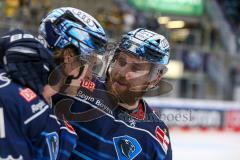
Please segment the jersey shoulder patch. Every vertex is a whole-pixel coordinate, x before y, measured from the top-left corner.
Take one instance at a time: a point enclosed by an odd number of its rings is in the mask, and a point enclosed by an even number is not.
[[[168,128],[165,122],[161,120],[161,119],[154,110],[152,110],[148,105],[147,107],[148,113],[151,113],[153,116],[154,123],[151,123],[151,127],[150,131],[156,138],[156,139],[161,146],[163,150],[165,153],[166,155],[170,144],[170,141]]]
[[[30,88],[26,88],[22,90],[21,90],[19,94],[20,94],[20,95],[25,101],[30,102],[36,98],[37,96],[35,92],[33,92]]]
[[[168,132],[166,128],[162,129],[158,126],[157,126],[155,130],[155,135],[158,141],[162,147],[165,152],[166,153],[167,153],[168,147],[170,143],[170,142],[169,138],[167,134],[169,134],[166,132]]]

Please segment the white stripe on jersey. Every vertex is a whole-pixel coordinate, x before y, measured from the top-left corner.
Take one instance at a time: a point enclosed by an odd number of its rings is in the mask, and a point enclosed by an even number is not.
[[[51,114],[49,117],[55,119],[58,124],[61,125],[61,124],[58,120],[56,116]]]
[[[0,108],[0,138],[5,138],[5,128],[4,119],[4,115],[3,108]]]
[[[26,120],[24,122],[25,126],[27,124],[39,116],[46,111],[49,107],[50,106],[46,105],[45,106],[43,109],[32,116],[30,117]]]
[[[61,127],[60,128],[60,129],[64,129],[71,133],[75,135],[77,135],[76,132],[74,132],[68,129],[67,127],[63,126]]]

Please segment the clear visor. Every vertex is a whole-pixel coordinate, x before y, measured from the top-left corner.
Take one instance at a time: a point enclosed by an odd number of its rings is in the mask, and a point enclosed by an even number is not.
[[[99,55],[99,54],[95,52],[91,52],[91,54],[82,56],[76,56],[76,61],[78,61],[78,65],[75,68],[75,70],[82,70],[80,71],[79,71],[81,79],[86,79],[90,80],[95,77],[103,77],[106,70],[107,65],[108,57],[107,55]]]
[[[166,72],[167,71],[167,67],[156,62],[148,62],[141,57],[136,57],[129,53],[123,52],[120,51],[114,58],[110,64],[109,73],[110,78],[113,83],[116,82],[123,86],[127,86],[128,90],[134,92],[146,92],[148,89],[153,88],[157,85],[162,77]]]
[[[88,81],[92,81],[97,78],[100,78],[105,75],[105,73],[107,65],[107,60],[108,60],[107,56],[100,55],[96,53],[93,52],[89,55],[69,57],[69,60],[68,58],[66,63],[66,57],[65,60],[61,64],[57,66],[55,70],[51,74],[49,78],[49,83],[56,87],[55,90],[59,90],[56,88],[62,88],[60,87],[64,85],[80,87],[83,82]]]

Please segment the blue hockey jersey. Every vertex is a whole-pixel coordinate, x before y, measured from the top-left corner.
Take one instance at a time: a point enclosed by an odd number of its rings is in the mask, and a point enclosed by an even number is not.
[[[140,100],[139,106],[137,111],[131,112],[118,105],[115,98],[106,91],[105,84],[97,80],[96,81],[96,90],[89,90],[85,88],[80,88],[76,96],[67,96],[63,94],[54,95],[53,100],[57,112],[62,109],[66,116],[73,126],[79,138],[77,145],[70,158],[73,160],[83,159],[88,160],[129,160],[136,159],[141,160],[145,159],[150,160],[156,159],[157,160],[172,160],[172,152],[168,128],[145,102],[144,100]],[[68,109],[72,112],[67,113]]]
[[[11,81],[1,66],[0,69],[0,159],[22,159],[26,160],[39,159],[67,159],[75,146],[77,137],[75,132],[71,126],[67,121],[58,121],[57,117],[53,113],[52,108],[41,98],[29,88],[20,85]],[[41,46],[41,43],[33,36],[20,30],[15,30],[9,33],[8,33],[0,39],[0,53],[2,58],[6,49],[10,46],[16,46],[37,45]]]
[[[76,138],[76,134],[72,127],[69,125],[67,121],[63,122],[58,121],[56,116],[53,114],[52,109],[29,88],[25,88],[17,84],[16,84],[6,77],[6,73],[2,70],[0,70],[0,160],[5,158],[10,159],[22,159],[26,160],[39,159],[68,159],[72,150],[75,146]]]

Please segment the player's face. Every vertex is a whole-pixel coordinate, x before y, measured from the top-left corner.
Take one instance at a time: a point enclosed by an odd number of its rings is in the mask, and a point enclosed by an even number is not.
[[[96,59],[95,55],[91,56],[90,55],[87,59],[83,59],[83,58],[79,56],[78,52],[76,52],[76,50],[69,48],[67,48],[63,50],[63,56],[62,60],[63,60],[62,70],[64,74],[64,75],[69,76],[78,77],[78,79],[91,80],[92,78],[92,69],[94,66]]]
[[[69,75],[76,76],[78,74],[79,68],[80,66],[81,68],[81,62],[78,56],[77,57],[77,53],[73,52],[75,51],[69,48],[66,49],[64,49],[63,54],[63,59],[64,61],[63,65],[64,63],[63,71],[65,75]]]
[[[80,69],[81,71],[82,69],[81,74],[77,79],[73,79],[71,83],[72,86],[79,86],[81,80],[84,80],[91,81],[93,77],[93,69],[95,66],[97,59],[96,55],[93,55],[87,58],[89,59],[86,60],[84,60],[80,61],[83,62],[79,64],[79,66],[75,67],[77,68],[72,71],[76,74],[77,72],[78,74]]]
[[[67,93],[75,94],[80,86],[83,80],[84,81],[88,81],[92,79],[92,70],[94,67],[96,59],[96,55],[94,54],[91,56],[84,58],[79,56],[78,50],[74,49],[76,48],[67,47],[67,48],[59,50],[55,50],[54,55],[55,53],[55,61],[59,64],[58,68],[61,72],[59,77],[57,74],[59,74],[57,69],[55,73],[51,74],[50,80],[56,78],[55,74],[57,75],[58,79],[60,76],[60,79],[56,85],[55,83],[52,87],[57,91],[58,91],[62,88],[64,88],[64,92],[69,92]],[[67,79],[68,77],[71,81],[66,81]],[[65,86],[67,83],[67,89]]]
[[[148,86],[149,74],[151,68],[151,64],[144,60],[142,60],[132,55],[122,52],[120,52],[120,53],[117,57],[112,65],[111,72],[110,71],[111,86],[112,90],[119,96],[122,101],[126,101],[128,103],[132,103],[129,101],[135,101],[135,98],[141,96],[143,92],[147,87]]]

